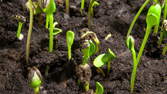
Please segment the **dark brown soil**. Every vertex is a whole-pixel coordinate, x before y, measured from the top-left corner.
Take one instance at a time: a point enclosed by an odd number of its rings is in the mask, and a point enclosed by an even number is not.
[[[43,85],[42,85],[40,94],[80,94],[83,92],[82,88],[78,85],[76,76],[75,71],[75,66],[81,63],[82,57],[80,46],[79,37],[79,33],[78,31],[84,28],[87,28],[87,18],[86,14],[82,16],[79,11],[79,0],[71,0],[70,17],[65,14],[63,5],[57,5],[58,9],[55,15],[55,20],[59,23],[58,27],[63,29],[63,33],[59,34],[55,39],[55,43],[54,52],[49,53],[47,49],[48,45],[48,31],[44,28],[44,24],[40,25],[38,24],[37,15],[35,18],[31,42],[30,63],[28,64],[25,63],[25,49],[26,37],[28,29],[28,20],[29,15],[28,11],[25,7],[24,4],[26,0],[0,0],[0,94],[32,94],[33,90],[28,86],[27,75],[27,67],[37,66],[43,75],[44,81]],[[98,81],[104,85],[105,90],[105,94],[129,94],[129,84],[132,66],[132,60],[131,55],[125,44],[126,34],[129,26],[135,14],[141,5],[145,0],[99,0],[100,6],[96,7],[93,20],[94,24],[91,26],[91,30],[96,33],[98,37],[101,42],[100,52],[91,58],[90,63],[92,71],[92,75],[90,83],[90,88],[95,90],[95,82]],[[158,48],[156,43],[158,38],[151,36],[148,42],[138,69],[137,77],[137,81],[135,87],[135,94],[167,94],[167,56],[161,56],[161,48]],[[111,62],[111,71],[108,76],[104,77],[96,71],[96,68],[92,66],[92,61],[97,55],[101,53],[106,52],[107,48],[111,48],[116,54],[117,58]],[[144,34],[144,30],[146,25],[145,20],[146,8],[137,22],[134,29],[133,34],[136,40],[136,49],[138,52]],[[74,31],[76,35],[76,38],[72,50],[73,60],[69,62],[67,59],[67,49],[65,37],[66,31],[70,29]],[[24,40],[20,41],[16,39],[17,21],[12,18],[12,16],[18,14],[24,15],[27,19],[27,21],[24,25],[22,30],[25,36]],[[45,70],[47,65],[50,66],[50,69],[47,76],[45,76]],[[103,40],[108,34],[112,34],[112,37],[108,40]],[[104,66],[103,70],[107,70]]]

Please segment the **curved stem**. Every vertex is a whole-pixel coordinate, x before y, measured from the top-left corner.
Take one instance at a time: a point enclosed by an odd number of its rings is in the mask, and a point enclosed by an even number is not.
[[[146,0],[137,13],[132,22],[129,28],[127,35],[127,38],[129,36],[136,21],[140,15],[143,10],[149,2],[151,0]]]
[[[30,20],[28,33],[26,47],[26,62],[28,63],[29,56],[30,46],[30,42],[32,30],[33,24],[33,15],[32,2],[33,1],[29,0],[30,6],[29,8],[30,12]]]
[[[146,44],[151,31],[151,27],[149,26],[147,26],[146,33],[144,37],[144,39],[140,48],[137,58],[137,63],[141,62],[140,61],[140,59],[142,55]]]

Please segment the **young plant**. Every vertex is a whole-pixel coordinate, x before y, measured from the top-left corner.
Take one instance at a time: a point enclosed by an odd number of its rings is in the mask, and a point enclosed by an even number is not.
[[[82,15],[83,13],[83,12],[85,4],[85,0],[81,0],[81,4],[80,11]]]
[[[41,83],[42,85],[42,76],[39,70],[35,67],[31,68],[29,70],[28,78],[30,87],[34,89],[34,94],[39,94]]]
[[[95,58],[93,62],[93,65],[99,69],[99,71],[100,69],[104,76],[105,75],[104,72],[99,68],[105,65],[107,65],[107,74],[109,74],[110,70],[110,63],[115,57],[116,59],[116,55],[110,50],[112,49],[108,49],[108,52],[100,55]]]
[[[158,4],[154,4],[156,5],[153,5],[149,8],[146,19],[147,26],[146,28],[146,32],[143,40],[138,54],[136,58],[136,53],[134,47],[134,41],[133,37],[129,36],[128,37],[126,42],[127,46],[130,50],[132,54],[133,58],[133,64],[134,62],[133,69],[131,77],[131,93],[133,93],[135,80],[136,77],[137,67],[140,61],[140,59],[142,55],[146,44],[148,40],[148,38],[151,32],[151,29],[155,26],[159,25],[160,18],[161,14],[161,6]]]
[[[33,24],[33,18],[34,12],[32,2],[33,1],[29,0],[28,1],[26,4],[26,5],[30,12],[30,17],[29,26],[27,38],[26,49],[26,62],[28,63],[29,58],[30,46],[30,42],[32,30]]]
[[[18,21],[18,27],[17,31],[16,36],[19,40],[22,40],[24,36],[22,35],[24,34],[21,34],[22,27],[25,22],[26,22],[26,18],[24,16],[20,15],[16,15],[14,18]]]
[[[66,14],[69,14],[69,2],[70,4],[69,0],[65,0],[66,8]]]
[[[71,31],[67,31],[66,36],[66,41],[68,49],[68,60],[70,60],[72,56],[71,55],[71,48],[74,41],[75,35],[75,33]]]
[[[96,82],[96,87],[95,94],[104,94],[104,89],[103,85],[102,85],[98,82]]]
[[[53,13],[57,12],[56,11],[56,5],[54,0],[50,0],[48,4],[47,3],[46,8],[43,9],[43,10],[46,15],[46,23],[45,27],[47,28],[52,27],[54,23],[54,20]]]
[[[91,23],[91,19],[92,19],[94,13],[93,12],[93,7],[95,6],[99,6],[100,4],[95,0],[90,0],[88,11],[88,27],[90,28]]]

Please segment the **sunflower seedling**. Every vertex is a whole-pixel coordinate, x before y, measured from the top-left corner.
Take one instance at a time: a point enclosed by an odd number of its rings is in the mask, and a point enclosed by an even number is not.
[[[84,44],[83,45],[82,53],[83,53],[82,63],[78,66],[76,68],[76,74],[78,78],[78,82],[80,82],[80,85],[81,83],[85,91],[88,91],[89,89],[89,85],[90,79],[92,75],[91,69],[89,63],[88,65],[89,61],[89,58],[96,53],[96,48],[97,48],[95,44],[90,40],[85,40]]]
[[[103,85],[102,85],[98,82],[96,82],[96,87],[95,94],[104,94],[104,89]]]
[[[66,36],[66,40],[68,51],[68,60],[70,60],[72,56],[71,55],[71,48],[73,44],[75,36],[75,33],[71,31],[67,31]]]
[[[29,68],[29,72],[28,77],[30,87],[34,89],[34,94],[39,94],[41,83],[42,85],[42,76],[39,70],[35,67],[31,68]]]
[[[91,19],[92,19],[94,13],[93,12],[93,7],[95,6],[99,6],[100,4],[95,0],[90,0],[88,11],[88,27],[90,28],[91,23]]]
[[[133,69],[131,77],[131,93],[133,93],[135,82],[136,77],[137,67],[140,61],[140,59],[142,55],[146,44],[148,40],[149,36],[151,32],[152,27],[159,25],[160,18],[161,14],[161,6],[158,4],[154,4],[156,5],[153,5],[149,8],[146,19],[147,26],[146,28],[146,32],[143,40],[138,54],[136,58],[136,53],[134,47],[134,40],[132,36],[128,36],[127,40],[126,42],[127,46],[131,52],[132,54],[133,60],[134,66],[133,64]]]
[[[18,21],[18,26],[16,36],[19,40],[22,40],[24,37],[22,33],[21,32],[23,24],[26,22],[26,18],[24,16],[20,15],[16,15],[14,18]]]
[[[105,65],[107,65],[107,74],[109,74],[110,70],[110,63],[115,57],[116,59],[116,55],[109,49],[108,48],[108,52],[100,55],[95,58],[93,62],[93,65],[99,69],[100,71],[101,73],[102,71],[103,76],[105,76],[104,72],[99,68]]]
[[[26,47],[26,62],[28,63],[29,58],[30,44],[31,35],[32,31],[33,23],[33,18],[34,12],[32,3],[34,3],[30,0],[28,0],[28,3],[27,1],[26,5],[30,12],[30,17],[29,26],[27,38]]]

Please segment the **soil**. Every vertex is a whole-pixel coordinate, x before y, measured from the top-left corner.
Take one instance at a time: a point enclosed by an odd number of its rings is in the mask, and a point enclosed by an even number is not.
[[[84,28],[87,28],[87,18],[86,13],[88,6],[87,2],[84,14],[85,15],[81,15],[79,11],[80,1],[76,0],[70,0],[70,16],[64,13],[65,7],[62,1],[58,0],[57,11],[55,15],[55,19],[59,24],[57,27],[61,28],[64,32],[55,37],[54,45],[54,51],[51,53],[48,52],[48,30],[45,29],[44,22],[39,26],[38,16],[35,16],[32,36],[31,43],[30,60],[29,64],[25,64],[25,49],[26,39],[28,28],[29,18],[29,14],[28,10],[24,7],[26,0],[0,0],[0,94],[33,94],[33,90],[29,87],[27,73],[28,75],[28,67],[36,66],[41,72],[43,76],[43,83],[40,94],[79,94],[84,93],[82,89],[78,84],[76,75],[75,68],[78,65],[82,62],[81,44],[79,40],[79,33],[78,31]],[[100,2],[100,6],[94,8],[94,14],[93,23],[90,30],[96,33],[101,43],[100,51],[95,55],[91,57],[90,62],[91,67],[92,71],[92,76],[90,82],[90,88],[95,90],[95,82],[98,81],[103,85],[105,90],[105,94],[130,94],[129,89],[129,83],[131,74],[132,66],[132,61],[131,54],[127,48],[125,44],[126,36],[129,26],[135,14],[145,0],[97,0]],[[158,37],[153,36],[151,35],[148,42],[143,54],[137,74],[137,78],[135,88],[135,94],[167,94],[167,56],[161,56],[162,47],[157,47],[157,43]],[[108,76],[105,77],[101,74],[97,72],[95,67],[93,67],[92,62],[95,57],[99,54],[106,52],[109,47],[118,57],[111,62],[111,71]],[[136,43],[135,48],[138,51],[142,41],[144,35],[144,31],[146,26],[145,20],[145,16],[147,12],[148,6],[141,15],[136,23],[132,34],[135,38]],[[67,56],[67,48],[66,44],[65,35],[67,30],[71,30],[75,32],[76,35],[74,44],[72,48],[72,52],[73,60],[68,61]],[[25,16],[27,20],[23,27],[22,31],[25,38],[20,42],[16,37],[17,21],[13,19],[13,16],[19,14]],[[49,66],[50,68],[47,76],[45,73],[46,66]],[[113,36],[107,40],[104,40],[109,33]],[[102,70],[106,71],[106,67],[103,67]]]

